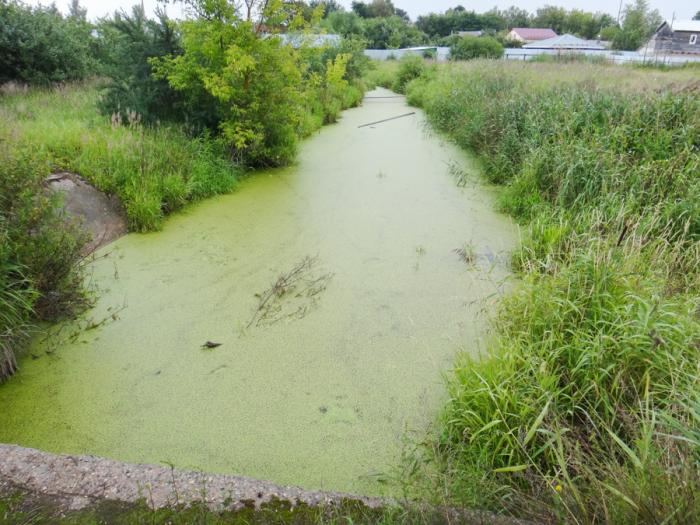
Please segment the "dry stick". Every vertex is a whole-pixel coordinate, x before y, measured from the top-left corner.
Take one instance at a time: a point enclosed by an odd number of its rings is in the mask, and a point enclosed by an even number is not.
[[[402,118],[416,114],[414,113],[416,112],[412,112],[394,117],[389,118],[378,121],[365,124],[358,126],[358,128],[361,128],[369,126],[386,122]]]

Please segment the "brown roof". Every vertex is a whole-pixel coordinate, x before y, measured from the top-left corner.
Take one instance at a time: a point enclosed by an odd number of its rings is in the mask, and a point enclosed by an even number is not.
[[[551,38],[558,36],[552,29],[548,28],[512,28],[512,31],[515,31],[519,36],[525,40],[530,40],[534,41],[539,40],[543,40]]]

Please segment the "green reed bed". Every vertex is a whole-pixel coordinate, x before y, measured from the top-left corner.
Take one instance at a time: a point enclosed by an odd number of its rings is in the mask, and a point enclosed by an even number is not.
[[[450,398],[441,416],[428,458],[441,467],[435,479],[448,499],[507,511],[541,520],[580,523],[690,523],[700,515],[700,439],[699,381],[700,341],[700,101],[698,85],[686,71],[644,75],[642,70],[588,65],[530,65],[480,62],[426,69],[405,88],[410,103],[424,108],[432,125],[481,157],[488,181],[503,185],[501,207],[522,222],[524,235],[512,263],[523,281],[499,305],[488,355],[480,360],[461,357],[448,381]]]

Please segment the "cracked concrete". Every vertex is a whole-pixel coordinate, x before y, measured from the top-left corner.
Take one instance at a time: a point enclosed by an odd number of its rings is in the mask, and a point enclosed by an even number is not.
[[[161,466],[132,464],[91,456],[56,455],[14,445],[0,444],[0,493],[16,488],[56,499],[68,510],[79,510],[97,501],[108,500],[130,503],[145,499],[152,508],[161,508],[181,504],[185,505],[202,501],[212,510],[232,509],[241,508],[246,502],[253,501],[257,506],[275,499],[293,503],[302,502],[312,506],[339,503],[343,500],[354,499],[374,508],[387,504],[384,500],[336,492],[314,491],[236,476],[184,471]]]

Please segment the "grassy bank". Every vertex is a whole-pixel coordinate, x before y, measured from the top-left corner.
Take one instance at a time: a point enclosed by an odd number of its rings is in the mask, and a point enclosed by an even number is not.
[[[525,236],[512,262],[523,283],[502,302],[493,323],[493,342],[487,359],[460,359],[449,379],[450,399],[443,412],[427,458],[440,466],[433,480],[447,499],[471,506],[506,509],[518,515],[544,520],[577,523],[690,523],[699,516],[700,406],[698,395],[700,340],[700,107],[697,81],[685,71],[667,73],[585,64],[558,65],[476,62],[472,64],[420,68],[404,86],[410,103],[424,108],[433,126],[464,147],[481,155],[487,180],[503,186],[500,206],[523,224]],[[407,64],[397,64],[378,74],[395,87]]]

